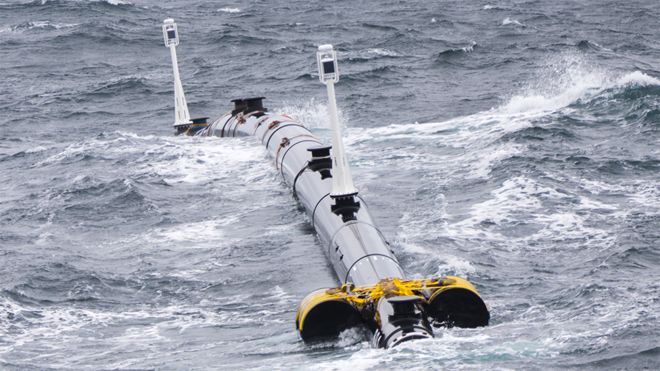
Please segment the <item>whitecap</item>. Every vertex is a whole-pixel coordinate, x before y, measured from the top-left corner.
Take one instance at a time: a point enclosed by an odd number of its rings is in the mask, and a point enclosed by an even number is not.
[[[511,17],[507,17],[502,21],[502,25],[510,25],[512,24],[518,26],[525,26],[525,25],[517,20],[513,19],[509,18]]]
[[[33,30],[47,30],[51,29],[57,30],[76,27],[80,24],[76,23],[55,23],[47,20],[45,21],[32,21],[16,25],[5,27],[0,29],[0,33],[3,32],[21,32]]]
[[[401,55],[395,51],[383,48],[370,48],[365,51],[368,53],[373,54],[379,56],[386,56],[397,57]]]
[[[133,5],[130,1],[126,0],[90,0],[90,2],[105,3],[116,6],[123,5]],[[41,0],[41,5],[45,5],[51,2],[51,0]],[[72,1],[79,2],[84,2],[84,0],[74,0]]]
[[[242,10],[240,8],[234,7],[224,7],[216,10],[219,12],[230,13],[238,13]]]
[[[276,111],[287,115],[296,121],[302,124],[308,128],[330,128],[327,104],[320,102],[313,98],[312,99],[300,102],[284,103],[283,105],[276,109]],[[341,125],[345,127],[348,118],[342,110],[338,108],[338,118]]]
[[[473,51],[475,46],[477,46],[477,45],[476,41],[471,41],[469,46],[463,47],[460,49],[465,52],[471,52]]]
[[[660,80],[651,76],[647,75],[640,71],[635,71],[622,76],[616,80],[616,85],[619,86],[634,85],[641,86],[645,86],[660,85]]]
[[[441,255],[436,257],[444,263],[439,264],[435,273],[434,276],[441,276],[446,275],[449,273],[460,276],[468,279],[470,274],[474,274],[476,272],[476,268],[472,265],[470,261],[456,256],[450,255]]]

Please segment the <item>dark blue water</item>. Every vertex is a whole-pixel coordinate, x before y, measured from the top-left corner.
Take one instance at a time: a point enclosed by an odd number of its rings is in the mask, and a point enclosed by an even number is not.
[[[0,366],[5,369],[498,369],[656,369],[660,367],[660,29],[658,0],[620,1],[233,1],[0,1]],[[292,114],[326,138],[324,87],[317,81],[314,51],[319,44],[332,43],[338,48],[342,75],[337,92],[355,182],[407,272],[413,277],[459,274],[473,281],[489,306],[493,320],[488,328],[439,330],[434,340],[411,342],[390,350],[372,349],[363,333],[346,332],[338,343],[310,348],[300,341],[293,327],[298,300],[315,288],[334,286],[337,282],[310,227],[263,148],[253,139],[173,137],[171,65],[160,27],[166,17],[175,17],[180,29],[179,63],[192,116],[218,116],[228,110],[232,98],[265,95],[270,110]]]

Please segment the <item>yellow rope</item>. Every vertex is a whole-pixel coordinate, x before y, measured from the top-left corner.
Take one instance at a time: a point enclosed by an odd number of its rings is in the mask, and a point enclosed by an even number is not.
[[[423,298],[422,290],[439,288],[452,285],[456,283],[454,279],[447,277],[439,279],[418,279],[402,280],[398,278],[394,278],[384,279],[372,286],[368,286],[356,287],[351,284],[345,284],[338,288],[326,290],[326,294],[345,299],[350,302],[360,305],[370,302],[374,302],[384,296],[419,296]]]

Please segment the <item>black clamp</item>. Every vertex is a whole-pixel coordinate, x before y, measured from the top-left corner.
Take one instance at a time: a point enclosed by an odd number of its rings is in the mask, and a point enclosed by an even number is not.
[[[319,147],[306,149],[311,153],[312,159],[308,163],[307,168],[311,170],[316,172],[320,172],[321,179],[324,179],[332,177],[331,171],[332,167],[332,159],[330,156],[330,146],[325,147]]]
[[[360,202],[356,201],[357,192],[351,194],[334,196],[330,194],[330,197],[335,201],[335,205],[331,205],[331,211],[335,214],[342,217],[343,222],[347,222],[352,220],[356,220],[356,214],[360,208]]]
[[[235,99],[230,102],[234,102],[234,108],[231,113],[233,116],[239,113],[247,114],[255,111],[266,112],[267,110],[263,105],[263,100],[266,97],[257,97],[253,98],[249,98]],[[254,115],[259,117],[260,115]]]
[[[203,117],[197,118],[192,119],[187,123],[177,125],[173,125],[176,130],[175,135],[180,135],[182,134],[191,136],[196,134],[199,131],[207,127],[208,127],[208,117]]]

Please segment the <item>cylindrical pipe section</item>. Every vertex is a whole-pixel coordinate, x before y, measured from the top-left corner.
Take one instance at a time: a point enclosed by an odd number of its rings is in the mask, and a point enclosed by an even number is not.
[[[199,132],[198,135],[230,136],[246,136],[253,135],[265,145],[275,160],[276,165],[288,185],[293,187],[295,181],[295,192],[310,217],[336,273],[342,283],[350,282],[357,286],[373,285],[385,278],[405,278],[404,273],[382,234],[375,225],[363,201],[355,220],[344,222],[341,217],[331,211],[332,200],[330,196],[332,188],[332,178],[322,179],[320,173],[307,168],[311,155],[309,149],[323,146],[322,142],[304,126],[286,115],[277,115],[262,111],[244,112],[229,113],[216,120],[207,128]]]

